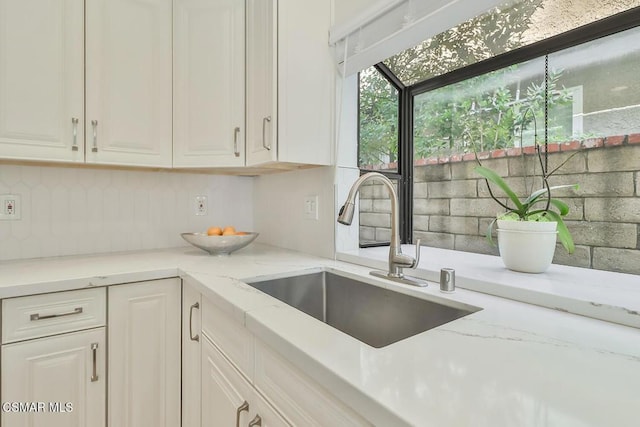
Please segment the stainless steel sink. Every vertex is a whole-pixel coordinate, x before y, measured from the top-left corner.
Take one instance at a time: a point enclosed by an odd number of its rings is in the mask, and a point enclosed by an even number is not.
[[[447,305],[403,294],[327,271],[248,283],[251,286],[373,347],[380,348],[449,322],[480,310],[481,308],[453,302]]]

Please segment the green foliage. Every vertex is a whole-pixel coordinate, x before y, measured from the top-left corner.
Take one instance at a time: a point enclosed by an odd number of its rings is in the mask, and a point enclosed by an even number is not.
[[[377,165],[392,162],[397,159],[398,139],[398,116],[399,110],[397,90],[373,67],[360,72],[360,111],[359,132],[360,136],[359,147],[359,165]]]

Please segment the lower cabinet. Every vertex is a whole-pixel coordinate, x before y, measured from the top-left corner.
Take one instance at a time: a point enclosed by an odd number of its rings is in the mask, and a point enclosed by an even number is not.
[[[3,427],[104,427],[106,420],[106,339],[105,335],[106,315],[106,294],[104,288],[26,296],[2,300],[2,336],[0,386],[0,399],[2,403],[0,423]]]
[[[209,426],[290,426],[291,424],[286,421],[263,399],[246,379],[230,364],[209,339],[205,337],[202,342],[202,426]]]
[[[0,358],[0,399],[2,403],[0,423],[3,427],[180,427],[181,398],[180,389],[180,342],[181,280],[172,278],[113,286],[2,299],[2,344]]]
[[[183,330],[183,427],[208,426],[235,426],[239,427],[270,426],[370,426],[371,424],[350,408],[265,344],[244,327],[240,318],[226,312],[196,292],[186,279],[183,285],[183,314],[189,309],[190,317],[182,319],[189,330]],[[190,422],[185,424],[185,409],[194,410],[195,405],[200,405],[200,425],[194,413],[189,415]],[[196,372],[191,364],[196,363],[198,351],[200,355],[200,372],[199,381],[186,377]],[[199,341],[192,340],[197,334]],[[191,308],[197,303],[198,309]]]
[[[180,387],[180,317],[181,306],[180,279],[174,278],[139,283],[108,287],[108,326],[109,352],[108,357],[109,387],[108,397],[109,427],[174,427],[180,425],[180,406],[181,402]]]
[[[103,427],[105,423],[105,397],[106,393],[105,360],[105,327],[95,329],[43,338],[2,346],[2,388],[1,393],[3,405],[1,423],[3,427]],[[30,403],[31,407],[3,406]]]

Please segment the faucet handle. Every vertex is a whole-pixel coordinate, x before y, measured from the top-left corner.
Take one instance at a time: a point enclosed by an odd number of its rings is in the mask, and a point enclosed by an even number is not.
[[[412,266],[410,268],[416,269],[418,265],[420,258],[420,246],[421,240],[419,239],[417,239],[415,244],[416,250],[416,254],[415,259]]]

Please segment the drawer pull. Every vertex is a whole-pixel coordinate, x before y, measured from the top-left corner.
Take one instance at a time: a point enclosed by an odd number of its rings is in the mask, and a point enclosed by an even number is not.
[[[97,372],[97,355],[98,343],[92,343],[91,345],[92,355],[92,359],[93,369],[91,378],[91,382],[97,382],[99,378]]]
[[[252,421],[248,424],[248,427],[261,426],[262,426],[261,421],[261,417],[258,415],[256,415]]]
[[[249,411],[249,405],[247,401],[245,401],[237,408],[236,421],[236,427],[240,427],[240,414],[244,411]]]
[[[193,310],[195,309],[199,309],[199,303],[197,302],[190,306],[189,331],[191,341],[199,341],[199,336],[197,333],[194,337],[193,332]]]
[[[30,316],[30,320],[33,321],[43,320],[48,319],[67,316],[84,313],[83,312],[83,308],[81,307],[77,307],[72,311],[64,313],[47,315],[40,315],[39,313],[31,314]]]

